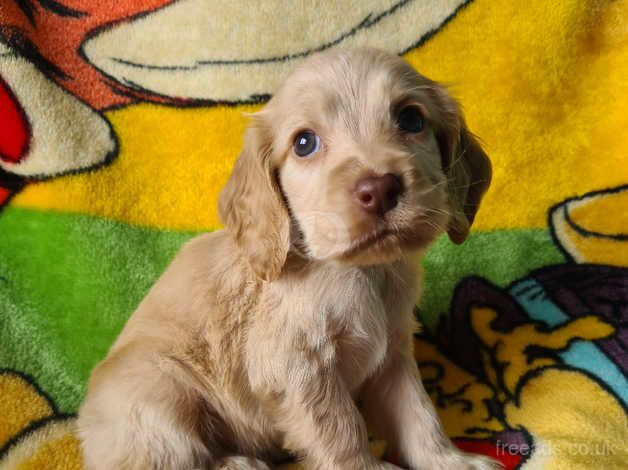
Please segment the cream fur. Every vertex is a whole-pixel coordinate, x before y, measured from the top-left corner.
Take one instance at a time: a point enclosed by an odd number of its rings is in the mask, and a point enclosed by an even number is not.
[[[395,466],[375,459],[369,451],[365,421],[356,403],[361,400],[365,415],[396,450],[404,465],[414,469],[495,469],[487,459],[462,454],[444,435],[433,407],[421,383],[412,352],[412,336],[417,327],[413,313],[420,285],[419,258],[424,248],[441,230],[462,241],[490,176],[490,163],[465,127],[455,103],[436,84],[420,76],[399,58],[373,50],[354,50],[315,55],[296,71],[254,121],[247,134],[244,149],[221,197],[219,211],[227,229],[195,238],[184,247],[132,316],[106,358],[95,370],[78,420],[83,449],[88,469],[118,469],[267,468],[288,452],[298,456],[307,469],[389,469]],[[361,176],[393,172],[402,179],[404,188],[397,207],[380,217],[365,213],[352,199],[352,188]],[[408,103],[422,107],[426,116],[426,129],[415,135],[404,135],[393,125],[397,108]],[[296,132],[303,129],[315,130],[322,140],[321,150],[305,160],[291,151]],[[331,220],[338,230],[326,231]]]

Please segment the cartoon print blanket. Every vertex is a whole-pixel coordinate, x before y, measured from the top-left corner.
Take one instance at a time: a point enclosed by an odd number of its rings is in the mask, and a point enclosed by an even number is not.
[[[628,110],[628,0],[577,0],[542,1],[482,0],[223,1],[191,0],[0,0],[0,439],[0,469],[82,469],[74,429],[75,416],[91,369],[104,355],[132,311],[183,242],[200,231],[217,229],[216,198],[237,156],[246,119],[242,114],[260,108],[285,74],[311,52],[332,47],[369,44],[399,53],[424,74],[447,84],[464,105],[469,125],[481,138],[494,163],[494,180],[468,242],[456,248],[443,236],[426,254],[426,294],[417,309],[426,331],[416,338],[416,358],[447,431],[460,448],[497,457],[510,469],[625,469],[628,465]]]

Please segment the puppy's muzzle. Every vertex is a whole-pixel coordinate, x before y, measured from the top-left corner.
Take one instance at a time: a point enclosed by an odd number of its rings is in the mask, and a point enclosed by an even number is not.
[[[403,185],[401,179],[392,173],[388,173],[382,176],[371,176],[360,179],[356,185],[354,194],[356,202],[360,206],[367,212],[376,215],[382,216],[389,211],[395,208],[403,191]]]

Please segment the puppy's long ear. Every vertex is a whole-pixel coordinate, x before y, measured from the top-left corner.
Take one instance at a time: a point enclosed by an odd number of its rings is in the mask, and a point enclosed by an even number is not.
[[[447,230],[450,239],[457,244],[462,243],[467,237],[482,198],[490,184],[492,175],[492,168],[490,160],[473,134],[468,130],[459,106],[444,90],[437,85],[434,91],[440,107],[438,119],[440,126],[435,130],[442,158],[443,169],[448,179],[449,204],[452,214]]]
[[[276,176],[276,169],[272,156],[272,140],[269,129],[264,126],[263,119],[260,115],[253,115],[253,121],[245,133],[244,147],[234,167],[231,175],[220,195],[218,206],[219,218],[234,238],[237,245],[244,255],[253,271],[263,280],[271,281],[277,278],[285,262],[289,247],[289,217]]]

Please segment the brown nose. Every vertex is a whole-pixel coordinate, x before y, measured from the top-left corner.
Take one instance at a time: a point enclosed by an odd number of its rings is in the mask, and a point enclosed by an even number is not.
[[[361,179],[357,182],[355,190],[355,196],[358,203],[363,209],[370,213],[382,215],[394,208],[397,205],[399,197],[403,190],[402,182],[398,177],[390,173],[380,176],[374,176]]]

